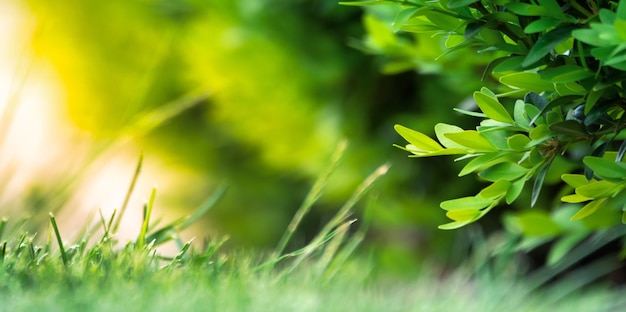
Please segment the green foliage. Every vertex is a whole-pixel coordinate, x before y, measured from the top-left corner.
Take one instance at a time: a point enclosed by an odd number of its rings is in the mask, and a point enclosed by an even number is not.
[[[492,77],[498,82],[492,85],[486,80],[482,89],[474,93],[475,110],[454,109],[460,113],[479,118],[479,122],[475,129],[465,130],[453,125],[439,124],[435,126],[436,141],[424,134],[396,124],[395,129],[410,144],[400,147],[416,157],[456,155],[456,161],[469,160],[459,175],[474,173],[489,184],[476,195],[445,201],[440,205],[452,222],[439,227],[443,229],[457,228],[478,220],[496,206],[516,202],[525,187],[531,189],[530,202],[525,206],[535,207],[548,175],[562,175],[562,180],[574,189],[574,193],[562,197],[563,202],[573,204],[555,208],[553,213],[543,210],[522,211],[508,216],[508,228],[529,237],[552,238],[562,236],[555,246],[550,262],[555,262],[589,233],[615,225],[621,219],[626,221],[626,165],[621,161],[626,150],[624,87],[626,64],[626,1],[568,1],[542,0],[536,1],[450,0],[446,1],[373,1],[344,3],[352,5],[394,4],[401,7],[395,27],[401,32],[424,33],[445,38],[447,50],[442,53],[458,52],[471,59],[476,52],[495,51],[500,54],[486,66],[484,77]],[[563,224],[564,211],[566,216],[574,225]],[[564,160],[577,166],[559,166]],[[577,167],[584,173],[572,173]]]

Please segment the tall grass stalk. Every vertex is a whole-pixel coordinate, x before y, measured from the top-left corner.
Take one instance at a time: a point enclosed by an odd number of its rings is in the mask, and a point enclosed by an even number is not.
[[[344,154],[348,144],[347,140],[342,140],[338,145],[333,153],[330,164],[317,178],[312,187],[292,219],[273,253],[270,257],[270,261],[278,259],[284,251],[287,245],[291,239],[301,222],[314,204],[321,196],[326,185],[330,177],[338,166]]]

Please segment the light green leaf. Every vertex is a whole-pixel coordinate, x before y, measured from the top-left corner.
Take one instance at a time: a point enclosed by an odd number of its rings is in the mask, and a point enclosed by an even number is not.
[[[440,203],[440,207],[445,210],[449,211],[456,210],[468,210],[466,209],[478,210],[483,209],[487,207],[492,204],[492,200],[476,196],[469,196],[471,197],[466,197],[449,200]]]
[[[392,146],[399,148],[408,152],[412,153],[414,155],[409,155],[409,157],[431,157],[438,156],[453,155],[466,154],[469,153],[465,150],[454,148],[443,149],[435,152],[430,151],[426,151],[420,150],[411,144],[404,146],[402,146],[395,144]]]
[[[531,141],[529,137],[523,134],[516,134],[507,138],[507,143],[510,149],[514,151],[524,151],[528,149],[527,146],[530,142]]]
[[[456,222],[451,222],[446,224],[440,225],[439,224],[438,229],[445,230],[450,230],[457,229],[471,223],[473,221],[466,221],[460,222],[454,221]]]
[[[513,88],[522,89],[539,93],[546,91],[555,91],[554,86],[552,82],[544,80],[537,73],[529,72],[517,72],[500,77],[499,81],[504,84],[508,86]]]
[[[497,200],[505,196],[507,192],[511,186],[510,182],[506,180],[498,180],[487,187],[483,189],[479,192],[478,196],[483,198],[493,200]]]
[[[600,198],[602,199],[594,200],[587,204],[576,213],[570,220],[573,221],[584,219],[595,212],[605,204],[606,198]]]
[[[605,180],[601,180],[599,181],[594,181],[584,185],[579,186],[575,189],[575,193],[581,196],[594,199],[595,198],[607,197],[611,195],[619,189],[618,185],[612,182]]]
[[[580,187],[580,186],[588,184],[589,182],[584,175],[580,174],[563,174],[561,177],[563,181],[567,183],[570,186],[574,188]]]
[[[571,203],[580,203],[592,200],[592,198],[587,197],[577,194],[572,194],[564,196],[561,199],[562,202]]]
[[[447,217],[453,220],[458,222],[461,221],[471,221],[475,219],[476,217],[480,215],[480,211],[479,210],[471,209],[459,209],[461,210],[456,210],[448,211],[446,214]]]
[[[544,140],[554,135],[553,134],[550,130],[548,126],[544,124],[541,125],[539,125],[532,130],[529,134],[530,138],[533,140]]]
[[[339,2],[339,5],[352,6],[364,6],[392,4],[397,4],[397,2],[395,1],[375,0],[371,0],[373,1],[355,1],[343,2]]]
[[[518,198],[522,191],[525,185],[526,181],[525,179],[519,179],[513,183],[512,184],[506,195],[505,199],[507,204],[511,204],[512,203]]]
[[[476,152],[493,152],[499,150],[491,145],[487,139],[479,134],[477,131],[471,130],[464,130],[463,132],[453,133],[446,133],[443,135],[452,141],[465,147]]]
[[[514,111],[514,118],[516,125],[525,129],[529,129],[530,127],[530,120],[529,116],[526,114],[525,105],[526,105],[522,100],[518,100],[515,102]]]
[[[495,165],[482,171],[478,175],[485,180],[494,182],[501,179],[512,181],[528,173],[529,169],[525,168],[521,166],[516,163],[508,162],[503,162]]]
[[[417,151],[430,152],[434,152],[443,150],[442,146],[434,140],[427,136],[419,132],[397,124],[394,127],[394,128],[398,134],[399,134],[414,147]]]
[[[463,149],[465,147],[445,137],[445,133],[455,133],[462,132],[465,130],[457,126],[443,123],[437,123],[434,128],[437,138],[442,145],[448,148],[458,148]]]
[[[482,112],[486,114],[490,118],[494,120],[503,122],[508,123],[514,123],[514,121],[509,114],[502,104],[496,99],[487,94],[480,92],[475,92],[473,96],[478,105]]]
[[[459,175],[461,177],[478,170],[483,167],[490,166],[496,163],[501,162],[507,161],[509,155],[505,153],[487,153],[489,154],[484,154],[477,157],[469,161],[460,172]]]

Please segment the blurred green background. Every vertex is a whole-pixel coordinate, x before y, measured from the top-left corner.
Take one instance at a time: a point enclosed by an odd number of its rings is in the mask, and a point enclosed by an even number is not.
[[[469,58],[453,54],[444,56],[442,63],[433,61],[442,54],[445,43],[441,37],[396,35],[390,26],[395,14],[392,8],[363,9],[341,6],[335,0],[137,0],[85,1],[3,0],[4,13],[13,23],[12,31],[21,42],[1,42],[4,50],[17,49],[12,58],[4,58],[12,90],[24,98],[32,90],[19,84],[21,77],[34,80],[37,72],[46,72],[44,83],[54,90],[55,97],[40,96],[37,101],[40,106],[22,120],[12,115],[10,95],[6,95],[5,118],[33,125],[36,113],[50,116],[72,139],[63,144],[47,139],[32,151],[37,157],[54,159],[53,164],[45,165],[26,182],[25,195],[5,194],[8,209],[36,216],[63,209],[64,215],[78,217],[77,209],[92,210],[121,204],[138,155],[144,152],[146,176],[140,178],[159,185],[156,214],[167,216],[189,213],[223,182],[230,186],[226,195],[190,236],[229,235],[233,246],[267,249],[274,246],[320,171],[328,165],[333,149],[344,138],[350,141],[347,154],[330,182],[327,192],[314,208],[295,243],[307,241],[349,197],[358,184],[381,163],[392,162],[391,171],[377,183],[372,193],[376,200],[363,200],[354,215],[360,217],[367,202],[372,202],[372,222],[365,248],[380,265],[400,272],[413,271],[424,258],[451,264],[464,259],[461,245],[467,241],[468,229],[451,232],[437,230],[436,226],[448,221],[438,206],[440,201],[470,194],[478,188],[473,177],[454,180],[459,167],[450,165],[449,159],[418,160],[406,158],[406,153],[392,147],[394,143],[405,144],[392,128],[396,122],[429,134],[436,122],[473,123],[451,111],[481,85],[477,78],[490,54]],[[90,189],[100,187],[100,201],[95,197],[87,199]],[[147,198],[149,189],[138,189],[139,197]],[[7,165],[5,176],[20,170]],[[105,175],[107,183],[92,185]],[[120,172],[111,168],[110,163],[119,163]],[[5,152],[17,149],[17,145],[5,146]],[[25,135],[13,144],[30,141]],[[382,55],[393,46],[394,55]],[[52,113],[40,107],[57,107]]]

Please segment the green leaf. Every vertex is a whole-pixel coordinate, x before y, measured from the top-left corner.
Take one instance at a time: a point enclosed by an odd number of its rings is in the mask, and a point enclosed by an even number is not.
[[[528,210],[520,213],[513,218],[525,236],[544,236],[549,237],[557,235],[562,232],[562,228],[558,224],[554,222],[546,212],[538,210]]]
[[[447,5],[447,7],[451,9],[464,7],[477,2],[481,0],[450,0]]]
[[[544,80],[537,73],[529,72],[517,72],[500,77],[499,80],[501,83],[513,88],[522,89],[529,91],[537,92],[552,91],[554,90],[554,86],[552,82]]]
[[[535,43],[532,47],[522,64],[524,67],[529,66],[533,64],[541,59],[549,53],[555,47],[560,43],[570,37],[575,26],[568,25],[566,26],[559,27],[541,36]]]
[[[610,196],[620,188],[618,184],[605,180],[601,180],[599,181],[594,181],[584,185],[579,186],[575,189],[575,193],[581,196],[589,198],[594,199]]]
[[[587,204],[576,213],[570,220],[573,221],[584,219],[595,212],[605,204],[606,198],[600,198],[602,199],[594,200]]]
[[[480,135],[477,131],[471,130],[464,130],[463,132],[453,133],[448,133],[444,134],[444,136],[456,143],[468,148],[476,152],[494,152],[498,149],[491,145],[487,139]]]
[[[492,71],[495,73],[499,73],[511,71],[519,71],[523,68],[522,65],[523,61],[525,57],[521,56],[509,56],[504,60],[494,67]]]
[[[526,112],[525,107],[526,104],[521,100],[517,100],[515,103],[514,108],[514,118],[516,125],[525,129],[529,129],[530,127],[530,119]]]
[[[524,32],[528,34],[543,32],[544,32],[549,29],[558,26],[561,22],[561,21],[557,19],[549,17],[543,17],[539,19],[534,21],[529,24],[524,28]]]
[[[392,26],[396,31],[401,29],[400,28],[420,9],[416,7],[410,7],[412,8],[407,8],[402,10],[397,14]]]
[[[483,189],[479,192],[478,196],[483,198],[493,200],[497,200],[505,196],[507,192],[511,186],[510,182],[506,180],[498,180],[487,187]]]
[[[585,137],[589,135],[582,124],[574,120],[564,120],[566,121],[558,122],[548,127],[551,131],[559,133],[576,137]]]
[[[548,266],[554,266],[560,261],[581,241],[589,235],[585,232],[580,233],[576,232],[567,235],[563,237],[556,241],[550,250],[548,255],[547,262]]]
[[[592,198],[587,197],[577,194],[571,194],[569,195],[568,195],[561,197],[561,201],[563,202],[570,203],[580,203],[592,200]]]
[[[507,204],[511,204],[512,203],[518,198],[522,191],[525,185],[526,181],[525,179],[519,179],[513,183],[512,184],[506,195],[505,199]]]
[[[619,180],[626,179],[626,164],[619,162],[617,162],[599,157],[589,156],[583,158],[583,163],[588,167],[594,172],[596,176],[602,179]]]
[[[461,177],[480,169],[480,168],[492,165],[499,162],[503,162],[508,160],[508,154],[504,153],[490,153],[481,155],[469,161],[460,172],[458,176]]]
[[[480,92],[475,92],[473,96],[478,105],[482,112],[486,114],[490,118],[494,120],[503,122],[508,123],[514,123],[514,121],[509,114],[502,104],[500,104],[498,100],[493,98],[487,94]]]
[[[427,136],[421,133],[403,126],[396,124],[394,128],[398,134],[399,134],[419,151],[428,152],[434,152],[438,151],[443,150],[442,146],[434,140]]]
[[[588,71],[581,67],[574,65],[565,65],[547,69],[540,72],[540,76],[542,79],[556,83],[562,83],[579,81],[590,77],[594,76],[594,73]]]
[[[450,230],[457,229],[466,225],[472,222],[473,221],[466,221],[460,222],[454,221],[456,222],[453,222],[441,225],[438,226],[438,229],[445,230]]]
[[[476,196],[469,196],[471,197],[466,197],[449,200],[440,203],[440,207],[446,211],[459,210],[469,210],[467,209],[478,210],[483,209],[487,207],[492,204],[492,200]]]
[[[542,141],[548,138],[553,136],[553,133],[550,131],[548,126],[544,124],[540,125],[539,125],[532,130],[529,134],[530,138],[533,140]]]
[[[626,20],[626,3],[623,2],[625,1],[618,1],[618,6],[616,10],[617,19]]]
[[[375,0],[371,0],[373,1],[355,1],[343,2],[339,2],[339,5],[352,6],[364,6],[392,4],[397,4],[397,2],[395,1]]]
[[[442,145],[448,148],[458,148],[463,149],[463,146],[445,137],[445,133],[455,133],[462,132],[465,130],[457,126],[443,123],[437,123],[434,128],[436,135],[438,139]]]
[[[561,177],[563,181],[573,188],[576,188],[589,183],[589,182],[584,175],[578,174],[563,174]]]
[[[432,10],[424,11],[424,16],[431,22],[442,30],[451,31],[458,29],[461,24],[461,21],[449,15]]]
[[[528,173],[529,169],[523,167],[515,163],[509,162],[503,162],[505,163],[500,163],[493,166],[484,170],[478,174],[480,177],[488,181],[494,182],[498,180],[503,179],[511,181],[516,179]]]
[[[475,219],[480,215],[480,211],[479,210],[471,209],[459,209],[461,210],[456,210],[448,211],[446,214],[447,217],[455,221],[460,222],[467,221],[471,221]]]
[[[514,151],[524,151],[528,149],[526,146],[531,142],[530,138],[523,134],[516,134],[507,138],[507,143],[510,149]]]
[[[602,96],[607,89],[602,89],[598,90],[592,90],[587,94],[587,98],[585,103],[584,114],[587,115],[595,105]]]
[[[531,197],[531,207],[534,207],[537,201],[539,195],[542,189],[543,183],[545,179],[545,177],[550,167],[551,163],[552,162],[547,162],[542,168],[537,175],[534,182]]]
[[[475,117],[483,118],[487,118],[487,116],[483,113],[476,112],[470,111],[465,110],[457,108],[453,108],[453,110],[459,113],[470,116]]]

